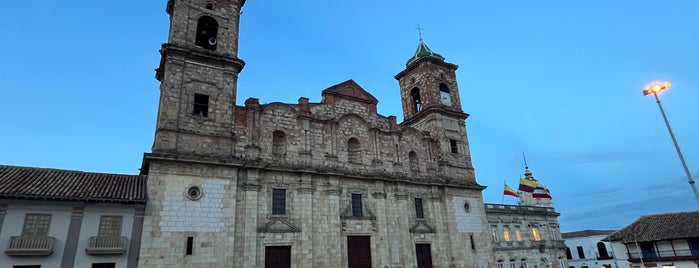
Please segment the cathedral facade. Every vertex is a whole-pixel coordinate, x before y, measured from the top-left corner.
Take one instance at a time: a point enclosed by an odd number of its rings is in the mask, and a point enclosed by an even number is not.
[[[245,64],[238,56],[238,27],[243,0],[168,0],[166,11],[171,16],[168,42],[161,47],[162,58],[155,77],[162,83],[153,151],[144,155],[141,175],[147,176],[148,199],[144,219],[139,261],[140,267],[500,267],[565,267],[565,263],[557,261],[565,254],[556,241],[557,215],[553,208],[501,207],[483,202],[482,191],[485,187],[477,182],[472,164],[465,121],[468,116],[462,109],[456,75],[457,66],[431,50],[420,40],[417,50],[397,75],[404,120],[398,123],[396,117],[377,114],[378,100],[351,79],[322,90],[322,102],[314,103],[302,96],[297,103],[261,103],[255,98],[248,98],[241,106],[236,103],[237,79]],[[504,238],[502,228],[508,228]]]

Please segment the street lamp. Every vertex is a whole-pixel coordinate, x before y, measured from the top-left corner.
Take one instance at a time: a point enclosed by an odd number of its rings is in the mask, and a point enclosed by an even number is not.
[[[696,198],[699,204],[699,193],[697,190],[695,183],[689,170],[686,164],[685,160],[675,137],[667,118],[658,96],[658,92],[659,93],[664,90],[669,88],[672,84],[669,82],[655,82],[648,86],[649,87],[642,92],[644,96],[651,94],[655,97],[657,103],[665,123],[675,147],[679,157],[682,164],[690,185]]]

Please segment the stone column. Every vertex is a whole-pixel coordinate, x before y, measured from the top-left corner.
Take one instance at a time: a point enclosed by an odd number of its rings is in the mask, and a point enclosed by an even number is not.
[[[264,254],[264,247],[258,247],[258,239],[259,235],[258,230],[258,212],[257,208],[259,199],[259,192],[261,188],[258,178],[259,174],[259,170],[238,171],[240,172],[246,172],[242,186],[243,194],[242,210],[238,213],[241,217],[237,220],[240,220],[242,227],[241,237],[236,239],[242,239],[242,251],[240,255],[243,259],[243,263],[242,267],[258,267],[258,252]]]
[[[321,204],[316,203],[317,207],[316,216],[321,222],[314,222],[313,226],[314,230],[314,267],[347,267],[343,262],[343,257],[346,253],[342,244],[347,242],[343,237],[341,218],[340,218],[341,210],[345,208],[340,202],[340,195],[342,191],[338,184],[337,180],[332,178],[327,178],[329,184],[325,187],[323,192],[318,194],[323,203]]]
[[[71,218],[63,254],[61,264],[61,268],[69,268],[74,267],[77,250],[81,228],[82,221],[84,213],[84,206],[75,206],[72,211]]]
[[[409,234],[410,222],[409,215],[412,215],[410,211],[411,206],[408,201],[409,196],[405,191],[399,188],[406,186],[399,184],[396,187],[396,191],[394,195],[395,201],[395,207],[397,222],[393,231],[393,235],[395,243],[392,242],[392,247],[396,252],[399,257],[399,264],[404,267],[409,267],[408,264],[412,263],[416,263],[413,254],[415,246],[410,233]],[[395,264],[395,266],[400,266]]]
[[[436,213],[435,222],[439,223],[436,232],[434,243],[432,245],[432,252],[435,253],[433,259],[433,263],[453,263],[456,261],[453,254],[454,243],[452,241],[451,236],[454,235],[455,230],[452,229],[453,223],[449,221],[448,210],[445,202],[446,199],[438,187],[433,186],[429,197],[429,201],[432,205],[433,211]]]
[[[298,237],[298,248],[291,250],[296,253],[296,258],[291,258],[299,261],[295,264],[299,267],[313,267],[314,257],[314,234],[313,230],[314,220],[314,203],[313,196],[314,190],[311,177],[309,173],[303,173],[301,176],[301,184],[297,190],[297,199],[298,205],[294,207],[298,208],[294,213],[294,215],[298,215],[297,219],[301,230]]]
[[[378,231],[374,231],[371,239],[376,246],[376,256],[372,258],[377,261],[375,263],[378,267],[390,266],[391,261],[390,254],[389,231],[388,219],[389,219],[387,205],[386,191],[383,180],[375,181],[374,188],[370,190],[375,207],[376,224]]]

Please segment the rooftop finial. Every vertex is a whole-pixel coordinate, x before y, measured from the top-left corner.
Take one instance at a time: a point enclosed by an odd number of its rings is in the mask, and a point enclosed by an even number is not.
[[[525,165],[525,169],[528,169],[528,166],[525,153],[523,151],[523,157]]]
[[[425,30],[422,28],[420,28],[419,24],[417,24],[417,28],[416,28],[418,31],[420,40],[422,41],[423,39],[421,34],[421,30]]]

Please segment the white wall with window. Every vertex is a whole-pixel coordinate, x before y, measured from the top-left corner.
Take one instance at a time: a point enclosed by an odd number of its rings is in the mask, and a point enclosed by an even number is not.
[[[66,240],[71,217],[72,207],[66,206],[56,206],[33,204],[22,205],[8,204],[6,213],[0,234],[0,264],[25,265],[35,265],[39,264],[43,267],[60,267],[63,253],[63,247],[58,245],[64,244]],[[53,237],[54,248],[51,254],[47,256],[38,256],[14,257],[3,253],[9,249],[12,237],[18,237],[22,236],[24,230],[27,214],[34,215],[50,215],[47,237]]]
[[[584,231],[564,233],[563,236],[567,249],[567,257],[569,267],[582,268],[586,266],[591,267],[620,268],[629,266],[624,266],[624,262],[620,261],[613,251],[610,242],[602,240],[613,231],[605,230],[587,230]],[[620,251],[615,253],[622,254]]]
[[[75,260],[75,264],[90,263],[115,263],[115,267],[126,267],[128,254],[85,254],[85,249],[89,247],[91,238],[99,236],[114,236],[126,238],[126,245],[128,251],[128,244],[132,238],[131,236],[134,218],[135,208],[105,207],[99,207],[86,207],[82,221],[79,241],[78,246],[78,253]]]
[[[51,202],[29,201],[16,204],[8,203],[5,217],[0,230],[0,268],[30,265],[40,265],[40,267],[61,267],[65,255],[75,254],[74,267],[91,267],[95,263],[99,267],[127,267],[128,257],[128,250],[134,222],[135,208],[131,206],[109,205],[91,205],[84,208],[78,234],[79,238],[75,252],[65,251],[68,240],[70,240],[69,231],[74,212],[74,206],[83,206],[83,204],[68,202]],[[12,247],[11,242],[12,237],[49,237],[53,244],[47,252],[39,254],[32,253],[27,256],[18,256],[25,253],[21,251],[32,247],[30,244],[15,246],[16,254],[7,254],[8,248]],[[105,253],[90,254],[85,251],[90,245],[91,239],[99,236],[112,237],[122,242],[119,246],[123,249],[122,253],[109,252]]]

